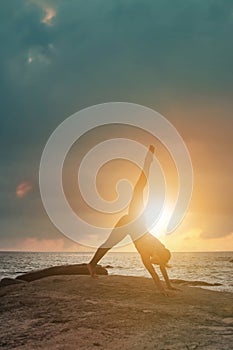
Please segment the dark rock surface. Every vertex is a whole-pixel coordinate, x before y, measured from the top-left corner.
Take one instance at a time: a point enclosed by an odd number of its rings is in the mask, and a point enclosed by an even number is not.
[[[14,279],[12,278],[3,278],[0,282],[0,287],[2,286],[6,286],[14,284],[18,284],[23,283],[23,281]]]
[[[25,274],[20,275],[16,277],[16,280],[20,280],[29,282],[32,281],[40,279],[45,277],[59,275],[89,275],[88,269],[86,264],[76,264],[72,265],[68,265],[56,266],[36,271],[29,272]],[[103,267],[99,265],[97,265],[96,269],[96,273],[99,275],[108,275],[108,274],[107,270]]]
[[[110,265],[106,265],[105,267],[104,265],[104,268],[109,269],[115,268],[114,267]]]

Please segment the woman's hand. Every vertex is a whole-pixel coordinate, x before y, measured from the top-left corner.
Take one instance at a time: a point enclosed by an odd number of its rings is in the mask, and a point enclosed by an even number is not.
[[[160,290],[160,294],[166,297],[169,297],[170,296],[168,290],[167,292],[164,288],[163,290]]]
[[[181,291],[181,289],[174,287],[171,285],[166,287],[168,288],[166,289],[177,291]]]
[[[145,164],[151,164],[154,158],[153,159],[155,152],[155,147],[152,145],[150,145],[150,146],[147,153],[145,160]]]
[[[150,145],[149,148],[149,150],[152,154],[155,153],[155,147],[152,145]]]
[[[174,292],[173,292],[170,290],[163,289],[159,289],[160,294],[166,297],[173,297],[175,295]]]

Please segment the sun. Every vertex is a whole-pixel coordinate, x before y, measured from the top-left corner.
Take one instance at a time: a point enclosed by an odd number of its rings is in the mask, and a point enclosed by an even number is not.
[[[173,208],[171,204],[170,203],[166,203],[161,211],[160,217],[159,217],[158,221],[156,221],[156,217],[153,216],[155,215],[153,207],[151,205],[146,211],[145,216],[147,221],[151,223],[151,222],[155,221],[155,223],[149,228],[150,233],[156,237],[158,237],[165,234],[167,232],[167,228],[171,217],[173,213]]]

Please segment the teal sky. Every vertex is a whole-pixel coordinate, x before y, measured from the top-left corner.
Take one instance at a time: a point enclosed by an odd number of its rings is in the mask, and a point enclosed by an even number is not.
[[[65,0],[9,0],[0,2],[0,36],[1,40],[0,61],[0,141],[1,145],[0,184],[1,201],[0,206],[0,249],[28,249],[27,241],[36,247],[43,246],[44,241],[63,250],[73,249],[72,244],[53,227],[43,209],[38,188],[38,170],[41,153],[50,134],[64,119],[78,110],[101,102],[120,101],[133,102],[153,108],[170,120],[177,128],[186,142],[191,154],[196,179],[189,221],[184,223],[183,230],[199,232],[198,238],[205,250],[211,240],[211,249],[226,249],[226,244],[232,237],[233,189],[232,164],[233,100],[233,2],[226,0],[150,0]],[[23,198],[16,197],[17,185],[25,181],[32,187]]]

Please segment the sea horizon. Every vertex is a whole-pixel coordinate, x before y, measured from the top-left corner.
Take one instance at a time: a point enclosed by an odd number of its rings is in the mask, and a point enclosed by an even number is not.
[[[233,284],[232,267],[233,251],[218,252],[173,252],[169,264],[171,267],[168,272],[171,279],[182,280],[192,282],[197,282],[199,286],[218,291],[225,291],[233,293]],[[37,270],[40,270],[55,266],[63,265],[84,264],[88,263],[93,255],[93,252],[46,252],[0,251],[0,278],[15,278],[21,274]],[[107,269],[109,275],[146,277],[151,278],[149,274],[143,266],[140,256],[137,252],[116,252],[112,251],[105,255],[103,259],[98,263]],[[155,266],[156,271],[160,274],[158,266]],[[206,283],[210,284],[207,286],[203,285]]]

